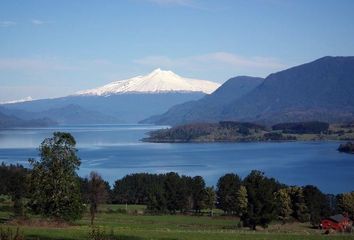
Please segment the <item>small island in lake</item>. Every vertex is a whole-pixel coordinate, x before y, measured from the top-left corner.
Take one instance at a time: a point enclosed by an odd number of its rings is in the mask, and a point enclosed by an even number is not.
[[[354,124],[330,124],[323,122],[314,121],[310,122],[282,123],[267,127],[259,124],[246,122],[223,121],[216,123],[198,123],[183,125],[165,129],[150,132],[148,137],[141,140],[143,141],[161,143],[176,143],[199,142],[246,142],[269,141],[295,141],[338,140],[354,140]]]
[[[338,147],[338,151],[348,153],[354,154],[354,142],[348,142],[344,144],[340,144],[339,149]]]

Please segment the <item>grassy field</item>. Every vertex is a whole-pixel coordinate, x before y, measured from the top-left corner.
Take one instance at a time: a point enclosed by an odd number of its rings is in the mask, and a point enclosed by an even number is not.
[[[216,216],[213,217],[203,216],[163,215],[159,216],[140,215],[144,209],[144,206],[128,205],[106,205],[101,208],[96,220],[96,224],[101,230],[108,234],[114,233],[115,239],[128,240],[146,240],[150,239],[169,240],[185,240],[189,239],[202,240],[230,239],[261,240],[294,240],[311,239],[315,240],[324,239],[354,239],[354,234],[341,234],[323,235],[321,231],[317,230],[311,229],[309,224],[289,224],[285,225],[273,224],[267,229],[254,232],[244,228],[238,228],[238,219],[230,217]],[[2,204],[0,210],[0,228],[6,229],[9,228],[16,229],[18,226],[27,239],[45,239],[49,240],[58,239],[88,239],[90,230],[89,223],[89,216],[87,215],[81,220],[69,225],[56,225],[40,219],[39,217],[31,216],[29,221],[21,222],[11,221],[11,208],[5,204]],[[128,214],[124,213],[127,206]]]

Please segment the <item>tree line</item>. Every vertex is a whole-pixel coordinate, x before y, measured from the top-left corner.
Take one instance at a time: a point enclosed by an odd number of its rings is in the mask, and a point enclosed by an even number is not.
[[[353,219],[354,215],[354,192],[335,195],[322,193],[316,186],[308,185],[303,187],[293,186],[288,186],[268,177],[262,171],[252,170],[249,175],[242,179],[236,174],[232,173],[226,174],[218,179],[216,189],[206,186],[204,180],[201,176],[191,177],[177,174],[172,172],[165,174],[151,174],[145,173],[128,175],[115,182],[112,193],[112,202],[117,203],[142,204],[147,205],[147,209],[154,212],[175,214],[176,212],[185,213],[192,211],[199,214],[202,209],[212,211],[213,208],[218,208],[224,211],[225,214],[239,216],[244,224],[253,228],[257,225],[261,225],[265,227],[273,220],[280,220],[284,223],[288,221],[296,221],[305,222],[309,221],[315,226],[319,226],[320,220],[333,214],[347,212]],[[348,207],[351,203],[352,207]]]
[[[273,220],[310,222],[317,227],[321,219],[335,213],[347,213],[352,219],[354,215],[354,192],[332,195],[323,194],[316,186],[306,186],[302,187],[285,185],[257,170],[252,171],[243,179],[234,173],[226,174],[219,179],[215,188],[206,186],[204,179],[200,176],[191,177],[172,172],[164,174],[154,174],[142,173],[128,175],[116,181],[112,189],[108,183],[97,173],[93,171],[88,178],[80,178],[77,174],[80,164],[80,160],[77,156],[76,141],[69,133],[57,133],[43,141],[39,149],[40,159],[30,159],[31,169],[27,169],[19,165],[0,165],[0,194],[11,196],[14,204],[14,211],[17,216],[23,216],[28,211],[47,217],[69,221],[80,219],[85,210],[89,209],[92,225],[100,203],[109,202],[123,204],[145,204],[149,212],[162,214],[191,213],[200,214],[206,210],[212,214],[214,207],[223,210],[225,214],[239,216],[243,224],[254,229],[258,224],[265,227]]]
[[[278,124],[268,127],[253,123],[247,122],[222,121],[217,123],[197,123],[175,126],[171,128],[158,130],[150,132],[148,137],[143,139],[144,141],[151,142],[211,142],[218,141],[223,142],[228,141],[233,142],[262,141],[292,141],[297,140],[295,134],[329,134],[329,123],[315,121],[311,122],[305,122],[283,123]]]

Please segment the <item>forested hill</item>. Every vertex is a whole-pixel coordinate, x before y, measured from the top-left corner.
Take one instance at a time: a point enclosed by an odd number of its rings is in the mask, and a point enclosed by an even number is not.
[[[55,125],[57,123],[47,118],[34,119],[30,120],[24,120],[14,116],[5,114],[1,112],[1,107],[0,110],[0,129],[18,127],[43,127]]]
[[[257,122],[270,125],[276,123],[287,122],[310,121],[341,122],[352,121],[354,118],[354,57],[325,57],[315,61],[269,75],[260,85],[242,97],[223,102],[211,110],[207,105],[199,105],[184,112],[183,108],[178,106],[170,109],[166,114],[150,119],[153,123],[174,125],[197,122],[241,121]],[[231,85],[224,84],[220,89],[229,89],[230,93],[236,89]]]
[[[191,101],[176,105],[170,109],[165,113],[161,115],[157,115],[141,121],[143,123],[148,123],[167,124],[172,125],[195,122],[207,122],[216,119],[220,110],[226,104],[240,98],[248,93],[258,86],[263,82],[263,78],[245,76],[233,77],[227,81],[213,93],[205,96],[199,100]]]
[[[354,119],[354,57],[324,57],[313,62],[305,64],[273,74],[267,77],[262,85],[243,98],[230,103],[222,109],[221,118],[231,119],[235,118],[240,119],[275,123],[293,121],[306,121],[315,120],[329,122],[335,122],[350,121]]]
[[[354,140],[354,125],[348,124],[340,125],[336,124],[330,125],[328,123],[315,121],[311,122],[307,122],[285,123],[273,125],[272,127],[267,127],[257,124],[246,122],[241,122],[223,121],[225,122],[213,123],[203,123],[189,124],[177,126],[167,129],[163,129],[150,132],[148,137],[143,139],[143,141],[165,143],[163,142],[176,143],[199,142],[244,142],[267,141],[291,141],[300,140],[304,141],[313,140]]]

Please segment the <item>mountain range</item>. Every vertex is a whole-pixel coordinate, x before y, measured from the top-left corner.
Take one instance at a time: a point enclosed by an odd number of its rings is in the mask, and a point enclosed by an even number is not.
[[[218,112],[225,105],[234,100],[242,97],[251,91],[262,83],[264,79],[262,78],[243,76],[232,78],[227,81],[213,93],[205,96],[198,100],[190,101],[174,106],[165,113],[161,115],[156,115],[142,121],[140,123],[151,123],[173,125],[196,122],[213,122],[217,120]]]
[[[271,74],[265,78],[242,76],[229,79],[220,88],[218,83],[181,77],[170,71],[164,71],[159,68],[144,76],[139,76],[124,80],[116,81],[95,89],[81,91],[69,96],[59,98],[14,102],[1,105],[0,110],[2,122],[10,122],[9,118],[14,117],[13,122],[26,121],[36,121],[40,119],[51,119],[59,124],[133,123],[148,123],[166,125],[175,125],[198,122],[239,121],[245,121],[266,124],[274,124],[284,122],[311,121],[340,122],[354,121],[354,57],[325,57],[314,61]]]
[[[184,104],[173,107],[163,114],[141,121],[146,123],[165,124],[174,125],[195,122],[211,122],[231,120],[234,121],[247,121],[271,124],[283,122],[312,121],[340,122],[351,121],[354,119],[354,57],[325,57],[317,60],[272,74],[265,78],[260,84],[244,94],[240,96],[238,87],[231,83],[238,80],[236,78],[227,82],[212,94],[198,101]],[[214,103],[220,101],[215,108]],[[223,94],[224,90],[228,94]],[[212,102],[207,100],[212,98]]]
[[[0,107],[0,129],[4,128],[23,127],[43,127],[56,125],[56,122],[52,121],[51,119],[45,118],[37,118],[29,120],[25,120],[13,115],[9,115],[2,112],[7,111]]]
[[[2,104],[3,108],[3,113],[7,113],[21,118],[25,120],[30,120],[34,118],[49,118],[54,120],[60,124],[89,124],[112,123],[136,123],[141,120],[146,118],[166,111],[173,106],[184,102],[198,99],[215,90],[221,85],[213,82],[182,77],[170,71],[166,71],[157,69],[152,72],[144,76],[139,76],[124,80],[116,81],[101,87],[94,89],[81,91],[69,96],[59,98],[28,101],[24,101]]]

